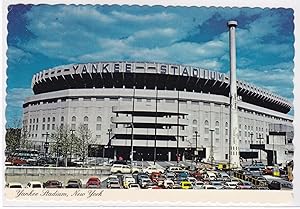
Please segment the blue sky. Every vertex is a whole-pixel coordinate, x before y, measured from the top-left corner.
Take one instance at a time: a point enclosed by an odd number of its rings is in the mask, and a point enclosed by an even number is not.
[[[228,36],[226,22],[231,19],[238,20],[237,37],[237,75],[239,80],[243,80],[264,88],[287,98],[293,101],[293,81],[294,35],[293,10],[289,9],[229,8],[185,7],[111,6],[98,6],[86,5],[82,6],[50,5],[13,5],[8,8],[8,41],[7,61],[8,65],[7,74],[7,103],[6,116],[9,127],[15,120],[22,117],[22,105],[25,98],[32,95],[31,86],[31,80],[34,73],[59,65],[99,61],[129,60],[134,61],[152,61],[185,64],[201,67],[225,73],[229,73]]]

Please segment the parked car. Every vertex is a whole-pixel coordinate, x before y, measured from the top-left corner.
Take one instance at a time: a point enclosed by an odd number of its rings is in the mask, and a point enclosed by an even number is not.
[[[111,174],[117,174],[115,173],[123,174],[127,174],[131,173],[131,167],[129,165],[115,164],[111,167]]]
[[[151,179],[147,178],[142,178],[142,180],[141,178],[139,182],[138,182],[141,188],[146,188],[148,184],[152,183]]]
[[[281,190],[282,187],[280,182],[276,181],[277,180],[273,180],[269,183],[268,184],[268,188],[271,190]]]
[[[128,189],[140,189],[140,185],[135,183],[131,183],[133,184],[129,184]]]
[[[26,188],[43,188],[43,186],[41,182],[37,181],[33,181],[29,182],[26,186]]]
[[[145,173],[138,173],[136,177],[138,183],[139,182],[141,182],[139,181],[143,178],[149,179],[149,175]]]
[[[82,188],[82,183],[80,179],[70,179],[70,181],[69,179],[65,188]]]
[[[203,185],[203,189],[218,189],[213,185]]]
[[[115,179],[111,179],[107,184],[107,188],[112,189],[121,189],[121,186],[119,180]]]
[[[155,172],[158,173],[156,172],[163,173],[163,170],[161,169],[159,169],[155,166],[148,166],[147,168],[143,169],[143,172],[147,174],[152,174],[150,173]]]
[[[187,181],[181,181],[180,186],[181,184],[182,189],[192,189],[193,188],[191,182]]]
[[[197,181],[193,183],[193,189],[203,189],[204,183],[203,181]]]
[[[150,176],[151,181],[153,182],[157,182],[159,178],[160,176],[161,178],[161,173],[159,172],[152,172]]]
[[[111,175],[107,178],[107,182],[108,184],[111,180],[115,180],[119,181],[119,179],[117,175]]]
[[[177,175],[173,172],[166,172],[165,175],[166,178],[169,179],[174,179],[176,176]]]
[[[90,177],[87,182],[86,184],[86,188],[100,188],[101,186],[101,182],[99,178],[97,177]]]
[[[12,182],[10,183],[9,183],[5,186],[8,188],[23,188],[22,184],[18,182]]]
[[[224,185],[223,182],[219,181],[211,181],[210,184],[211,185],[215,187],[217,188],[215,189],[224,189]],[[228,183],[227,181],[226,183]]]
[[[176,173],[182,171],[184,170],[180,167],[172,166],[166,169],[168,170],[165,171],[170,172]]]
[[[197,179],[193,177],[187,177],[187,181],[191,182],[193,185],[197,180]]]
[[[229,182],[225,182],[224,185],[224,189],[237,189],[238,185],[239,182],[235,181],[231,181]]]
[[[60,181],[56,180],[48,180],[47,182],[43,183],[43,187],[46,188],[62,188],[62,183]]]
[[[240,181],[237,185],[237,189],[254,189],[254,186],[251,182],[247,181]]]
[[[123,182],[123,187],[127,189],[128,189],[129,185],[133,183],[136,183],[134,178],[131,176],[125,176]]]
[[[165,189],[169,189],[173,188],[174,184],[174,182],[170,179],[166,179],[163,184],[163,186]]]

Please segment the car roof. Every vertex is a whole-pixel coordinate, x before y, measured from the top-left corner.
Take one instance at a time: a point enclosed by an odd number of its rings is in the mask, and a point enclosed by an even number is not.
[[[23,185],[21,183],[17,182],[12,182],[8,183],[8,185]]]
[[[27,183],[34,184],[41,184],[41,182],[37,181],[31,181]]]

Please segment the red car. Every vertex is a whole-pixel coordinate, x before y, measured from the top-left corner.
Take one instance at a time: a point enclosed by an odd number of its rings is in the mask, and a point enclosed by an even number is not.
[[[99,178],[97,177],[90,177],[87,182],[86,184],[86,188],[100,188],[101,186],[101,182]]]

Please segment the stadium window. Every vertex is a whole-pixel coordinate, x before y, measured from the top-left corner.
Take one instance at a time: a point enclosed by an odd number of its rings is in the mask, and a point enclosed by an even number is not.
[[[216,121],[215,123],[215,127],[216,125],[218,128],[219,124],[219,121]]]
[[[96,124],[96,130],[99,130],[97,131],[101,130],[101,124]]]
[[[50,122],[50,117],[48,117],[47,121]]]
[[[38,123],[38,117],[36,120],[36,123]]]
[[[50,130],[50,124],[47,124],[47,130]]]
[[[193,124],[196,125],[197,125],[197,120],[193,120]]]
[[[74,130],[76,129],[76,124],[71,124],[71,129]]]
[[[31,125],[29,125],[29,131],[31,131]]]
[[[86,115],[84,118],[84,122],[88,122],[88,117]]]
[[[167,99],[166,98],[166,103],[175,103],[175,100]]]
[[[45,130],[45,124],[42,125],[42,130]]]
[[[208,134],[209,132],[209,128],[205,128],[205,134]]]
[[[36,125],[36,130],[38,130],[38,125]]]
[[[247,125],[245,125],[245,130],[247,130]]]
[[[228,127],[228,122],[226,122],[225,125],[225,127]]]
[[[88,130],[88,124],[83,124],[84,130]]]
[[[225,142],[228,143],[228,139],[226,137]]]
[[[35,117],[33,120],[33,123],[35,123]]]
[[[225,159],[228,159],[228,154],[225,154]]]
[[[100,116],[97,117],[97,122],[102,122],[102,120]]]
[[[52,120],[52,122],[55,122],[55,117],[53,117]]]
[[[226,127],[225,131],[225,135],[228,135],[228,129]]]
[[[209,124],[208,120],[205,120],[204,124],[206,125],[204,126],[208,126]]]
[[[76,122],[76,117],[74,115],[71,120],[73,121],[71,122]]]
[[[29,123],[32,123],[32,119],[28,120],[31,122]]]
[[[215,128],[215,131],[218,136],[219,134],[219,128]]]
[[[52,130],[56,129],[55,128],[55,124],[52,124]]]
[[[61,122],[64,122],[64,117],[62,115],[61,120]]]

